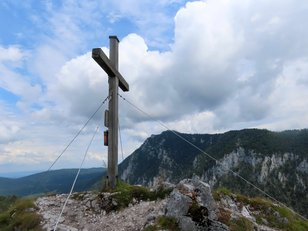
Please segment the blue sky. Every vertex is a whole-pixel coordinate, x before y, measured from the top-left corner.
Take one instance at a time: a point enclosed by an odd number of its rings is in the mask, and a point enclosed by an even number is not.
[[[122,94],[155,118],[167,124],[170,129],[192,133],[213,133],[250,127],[265,128],[272,130],[299,129],[308,127],[308,68],[308,29],[306,23],[308,19],[308,3],[301,1],[279,0],[218,0],[196,1],[173,0],[143,1],[132,0],[112,1],[77,1],[73,0],[53,1],[19,1],[1,0],[0,6],[0,172],[44,170],[48,167],[100,103],[107,95],[107,76],[91,58],[91,48],[101,47],[108,53],[108,35],[117,35],[120,40],[120,71],[130,85],[130,92]],[[125,157],[130,154],[150,135],[159,133],[164,130],[160,125],[139,114],[122,101],[120,107],[120,119]],[[101,124],[101,131],[95,140],[86,162],[86,167],[102,166],[106,158],[106,148],[102,144],[102,113],[99,114],[54,168],[73,167],[78,166],[85,148],[96,126]]]

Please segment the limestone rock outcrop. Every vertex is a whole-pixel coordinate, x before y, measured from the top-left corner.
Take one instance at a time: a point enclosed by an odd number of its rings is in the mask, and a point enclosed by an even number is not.
[[[164,228],[157,225],[157,221],[162,217],[174,219],[176,224],[180,230],[187,231],[213,231],[242,230],[275,231],[280,230],[276,227],[282,227],[288,225],[290,221],[289,218],[295,219],[295,215],[290,214],[287,216],[280,212],[279,205],[274,204],[267,200],[260,198],[251,198],[238,194],[233,194],[227,191],[223,192],[219,191],[212,192],[209,184],[202,181],[196,176],[192,179],[185,179],[176,185],[166,184],[166,186],[174,188],[167,198],[154,201],[144,201],[133,198],[132,202],[125,208],[119,208],[117,205],[118,201],[113,196],[120,192],[112,193],[96,193],[92,192],[74,193],[69,200],[58,225],[57,230],[62,231],[119,231],[156,230],[168,230],[168,228]],[[61,194],[41,197],[36,200],[36,204],[39,210],[38,212],[43,219],[41,224],[44,230],[53,230],[67,196],[66,194]]]
[[[178,222],[180,227],[182,231],[213,230],[222,231],[229,230],[228,227],[217,220],[218,207],[212,195],[211,190],[209,185],[201,181],[196,177],[195,178],[182,180],[171,193],[166,206],[166,215],[171,216],[176,218]]]
[[[83,194],[77,193],[73,194],[69,200],[57,228],[58,231],[76,231],[80,230],[85,231],[128,231],[143,230],[146,223],[153,219],[155,220],[157,216],[163,215],[166,200],[150,201],[143,201],[119,211],[109,211],[110,205],[107,209],[109,212],[101,208],[100,196],[97,194],[88,192]],[[53,230],[67,196],[65,193],[60,195],[56,195],[37,198],[36,204],[39,209],[39,214],[43,217],[42,226],[44,230]]]

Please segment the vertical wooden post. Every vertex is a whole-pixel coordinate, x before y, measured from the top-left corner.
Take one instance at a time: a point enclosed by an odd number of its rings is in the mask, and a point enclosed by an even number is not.
[[[129,85],[123,77],[118,71],[118,47],[119,41],[117,36],[109,36],[110,43],[110,47],[109,60],[101,48],[92,48],[92,57],[104,71],[108,74],[109,90],[109,110],[104,114],[109,118],[105,118],[105,124],[108,128],[108,167],[107,174],[108,179],[107,183],[109,188],[113,189],[116,187],[116,183],[118,175],[118,86],[124,91],[129,91]]]
[[[110,98],[109,103],[109,127],[108,150],[108,177],[109,187],[113,189],[115,188],[118,174],[118,87],[119,83],[118,78],[113,77],[109,77],[109,94]],[[116,36],[109,36],[110,41],[110,45],[109,58],[111,63],[116,70],[118,70],[118,45],[119,41]]]

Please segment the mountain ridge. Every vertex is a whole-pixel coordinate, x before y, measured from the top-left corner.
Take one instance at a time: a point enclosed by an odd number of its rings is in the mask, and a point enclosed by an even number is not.
[[[174,131],[165,131],[160,134],[151,136],[137,149],[119,165],[119,177],[131,184],[140,184],[148,186],[152,186],[162,181],[176,183],[185,178],[190,178],[195,175],[199,176],[202,180],[210,184],[212,188],[225,187],[236,192],[251,196],[260,196],[259,192],[232,174],[234,172],[244,177],[261,189],[300,212],[308,217],[308,194],[307,190],[308,180],[308,129],[274,132],[264,129],[242,129],[244,130],[233,131],[217,134],[187,134]],[[15,179],[0,177],[0,195],[9,195],[13,194],[20,196],[39,194],[48,192],[67,193],[78,169],[60,170],[61,174],[52,175],[59,170],[54,170],[47,173],[39,173]],[[93,168],[86,172],[82,170],[74,191],[81,191],[88,190],[102,181],[105,169],[100,168]],[[218,160],[220,164],[189,144],[191,143]],[[178,135],[187,140],[179,139]]]
[[[6,196],[7,195],[26,196],[30,195],[46,193],[50,192],[61,193],[65,193],[69,192],[72,183],[78,170],[79,169],[61,169],[59,170],[53,170],[45,172],[37,173],[31,175],[18,178],[8,178],[0,177],[0,195]],[[105,168],[89,168],[87,169],[81,169],[78,180],[75,187],[75,191],[82,191],[90,189],[91,187],[103,178],[105,172]]]
[[[152,135],[130,156],[120,164],[119,169],[120,177],[131,184],[154,185],[161,180],[165,180],[176,183],[185,178],[189,178],[196,175],[213,187],[226,187],[241,193],[256,196],[261,194],[252,187],[231,172],[243,176],[247,180],[266,192],[293,207],[308,217],[308,195],[307,191],[308,179],[308,129],[274,132],[264,129],[244,129],[218,134],[186,134],[180,133],[174,134],[174,131],[165,131],[158,135]],[[204,151],[204,153],[187,143],[189,142]],[[211,160],[207,155],[214,157],[217,161]],[[178,135],[189,141],[185,143]]]
[[[0,177],[5,178],[15,179],[18,178],[31,175],[42,172],[44,171],[18,171],[16,172],[2,172],[0,173]]]

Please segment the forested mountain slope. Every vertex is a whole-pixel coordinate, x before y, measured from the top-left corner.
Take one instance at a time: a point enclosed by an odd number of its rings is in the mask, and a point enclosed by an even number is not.
[[[173,131],[166,131],[158,135],[153,135],[149,138],[130,156],[119,167],[121,178],[133,184],[153,185],[161,179],[175,183],[185,178],[197,175],[203,180],[215,188],[223,186],[242,193],[255,196],[260,194],[260,192],[232,173],[232,171],[240,175],[274,197],[296,209],[308,218],[308,129],[278,132],[256,129],[245,129],[238,131],[232,131],[221,134],[186,134],[176,133],[188,141],[216,159],[218,161],[214,161],[205,154],[188,143],[179,138]]]

